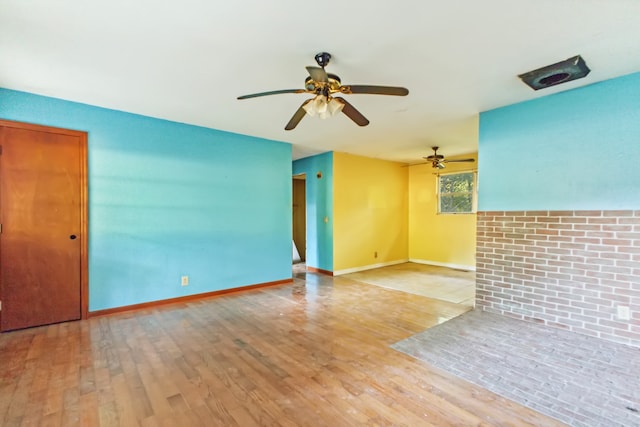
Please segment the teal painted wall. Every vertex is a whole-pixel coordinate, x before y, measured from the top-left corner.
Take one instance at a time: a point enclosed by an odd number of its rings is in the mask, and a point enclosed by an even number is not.
[[[98,310],[291,278],[291,146],[287,144],[167,121],[19,92],[0,89],[0,118],[79,130],[88,131],[89,229],[89,311]],[[190,284],[184,288],[179,285],[182,274],[190,276]]]
[[[587,210],[640,209],[640,72],[611,80],[486,112],[480,114],[479,163],[479,210]]]
[[[333,152],[329,152],[293,161],[293,175],[306,173],[306,221],[307,227],[306,238],[307,242],[306,265],[333,272]],[[322,178],[317,178],[317,172],[322,172]],[[324,222],[324,217],[328,217],[328,223]]]

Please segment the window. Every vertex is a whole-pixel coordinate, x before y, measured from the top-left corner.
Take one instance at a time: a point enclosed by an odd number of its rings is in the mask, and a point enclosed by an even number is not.
[[[475,193],[476,181],[476,172],[465,172],[463,173],[456,173],[439,175],[438,180],[438,213],[447,214],[474,213],[476,209]]]

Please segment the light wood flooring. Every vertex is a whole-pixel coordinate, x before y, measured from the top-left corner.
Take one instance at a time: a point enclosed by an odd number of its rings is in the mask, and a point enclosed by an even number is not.
[[[349,274],[342,276],[348,278],[370,284],[398,290],[441,300],[473,307],[475,303],[475,271],[456,270],[444,267],[408,262]]]
[[[460,314],[470,307],[370,285],[346,278],[296,273],[295,283],[180,304],[0,334],[0,426],[16,426],[322,426],[554,426],[560,423],[391,348],[389,345]]]

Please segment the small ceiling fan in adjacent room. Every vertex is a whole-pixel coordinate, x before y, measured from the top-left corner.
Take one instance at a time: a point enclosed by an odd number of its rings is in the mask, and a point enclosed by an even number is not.
[[[422,158],[428,161],[426,163],[431,163],[433,168],[444,169],[446,163],[458,163],[475,162],[475,159],[471,158],[463,159],[459,159],[449,160],[445,159],[443,155],[436,153],[439,147],[436,146],[432,147],[434,154]]]
[[[329,63],[331,57],[330,53],[323,52],[316,55],[315,59],[318,66],[306,66],[309,75],[305,80],[304,89],[287,89],[271,91],[239,96],[239,100],[264,96],[289,93],[305,93],[314,95],[314,97],[303,102],[287,124],[284,130],[291,130],[295,128],[305,115],[327,118],[341,112],[361,127],[369,124],[369,120],[363,115],[345,99],[334,95],[365,94],[405,96],[409,93],[408,89],[401,87],[365,85],[343,85],[337,75],[325,72],[325,68]]]

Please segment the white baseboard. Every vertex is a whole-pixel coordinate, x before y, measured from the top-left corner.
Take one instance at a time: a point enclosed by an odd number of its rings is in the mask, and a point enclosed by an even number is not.
[[[383,267],[393,265],[405,263],[410,261],[407,259],[398,260],[387,262],[374,264],[358,267],[340,270],[334,271],[333,274],[335,276],[347,274],[362,271]]]
[[[422,264],[438,266],[450,268],[454,269],[472,271],[476,271],[475,265],[473,266],[464,265],[449,263],[444,263],[435,261],[409,258],[411,259],[407,260],[410,262]]]

